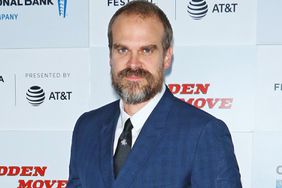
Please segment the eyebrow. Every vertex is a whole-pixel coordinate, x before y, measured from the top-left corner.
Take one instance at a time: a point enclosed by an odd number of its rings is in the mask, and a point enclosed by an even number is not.
[[[157,45],[153,44],[149,45],[141,46],[140,50],[141,49],[145,49],[146,48],[153,49],[154,50],[158,48]],[[113,44],[113,48],[116,49],[123,47],[128,48],[126,45],[118,44]]]
[[[151,44],[153,45],[149,45],[143,46],[140,48],[142,49],[148,48],[154,50],[158,48],[157,45]]]
[[[115,49],[119,49],[117,48],[123,47],[128,48],[124,45],[120,44],[113,44],[113,48]]]

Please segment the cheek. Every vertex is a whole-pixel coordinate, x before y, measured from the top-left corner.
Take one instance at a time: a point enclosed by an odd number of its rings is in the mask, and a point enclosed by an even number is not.
[[[116,75],[125,68],[121,66],[116,63],[112,63],[111,66],[111,70],[114,75]]]
[[[113,69],[116,69],[118,64],[118,61],[114,60],[116,59],[112,57],[110,61],[110,64]]]
[[[155,60],[155,61],[148,64],[146,68],[147,70],[155,74],[159,72],[159,71],[164,69],[164,62],[160,59],[159,59]]]
[[[118,67],[122,67],[122,66],[126,65],[126,58],[122,57],[124,58],[120,57],[117,57],[113,55],[112,59],[111,57],[111,62],[112,66],[114,66],[118,68]]]

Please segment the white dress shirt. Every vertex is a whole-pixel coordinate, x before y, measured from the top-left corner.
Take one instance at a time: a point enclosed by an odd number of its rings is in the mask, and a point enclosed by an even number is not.
[[[145,122],[148,118],[151,113],[156,106],[158,102],[159,102],[165,91],[165,85],[163,85],[162,90],[158,93],[143,107],[132,116],[130,117],[124,110],[124,106],[122,101],[121,99],[119,104],[120,108],[120,112],[121,112],[118,120],[115,132],[115,135],[113,153],[115,152],[120,134],[122,133],[124,126],[125,123],[128,118],[130,118],[133,126],[132,133],[132,148],[134,144]]]

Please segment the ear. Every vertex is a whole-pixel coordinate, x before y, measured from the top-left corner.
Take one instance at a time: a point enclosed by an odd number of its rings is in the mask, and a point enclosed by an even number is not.
[[[165,51],[164,62],[164,69],[166,70],[170,68],[172,61],[173,52],[173,48],[171,47],[170,46],[166,52]]]
[[[110,47],[109,49],[109,55],[108,53],[109,57],[109,65],[112,66],[112,51]]]
[[[113,63],[112,62],[112,54],[110,50],[109,57],[109,64],[111,68],[112,66]]]

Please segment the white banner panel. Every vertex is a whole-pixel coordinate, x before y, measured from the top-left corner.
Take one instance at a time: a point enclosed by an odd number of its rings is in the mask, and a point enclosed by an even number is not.
[[[109,60],[109,55],[108,48],[104,47],[94,47],[96,48],[91,48],[91,82],[90,107],[94,109],[100,107],[113,101],[117,99],[118,99],[118,97],[113,89],[111,85],[110,67]]]
[[[282,125],[281,127],[282,117],[279,112],[282,112],[282,79],[281,75],[282,65],[282,46],[258,46],[258,58],[257,75],[256,79],[257,83],[256,88],[256,109],[255,107],[256,113],[256,130],[282,131]]]
[[[0,131],[0,145],[1,151],[0,174],[0,187],[6,188],[27,187],[66,187],[66,181],[68,177],[68,169],[70,154],[71,132],[55,131]]]
[[[282,132],[258,132],[254,134],[254,146],[253,157],[254,160],[253,165],[253,188],[282,188],[282,149],[281,151],[282,145],[281,139],[282,135]]]
[[[221,44],[254,44],[255,42],[256,30],[255,32],[256,24],[255,26],[256,18],[256,0],[184,0],[186,1],[176,0],[175,27],[174,25],[175,33],[175,45],[197,45],[210,44],[214,45]]]
[[[174,60],[171,71],[168,75],[166,81],[173,93],[178,97],[191,104],[208,112],[225,121],[231,130],[235,131],[249,131],[253,130],[254,124],[254,90],[252,86],[254,85],[256,52],[255,48],[251,46],[207,46],[205,47],[176,47],[174,53]]]
[[[2,35],[0,38],[0,48],[17,48],[60,47],[88,47],[88,19],[89,11],[88,0],[73,1],[69,0],[14,0],[0,0],[0,26]]]
[[[282,13],[281,9],[282,5],[282,1],[276,0],[266,0],[268,1],[262,0],[258,0],[257,17],[257,38],[258,44],[282,44],[282,27],[281,23],[282,19]]]
[[[89,53],[88,49],[70,49],[62,50],[59,49],[55,50],[0,50],[0,66],[4,68],[6,74],[3,74],[4,82],[0,82],[1,90],[5,94],[1,98],[1,107],[0,130],[72,130],[76,120],[81,113],[88,109],[89,91],[89,63]]]
[[[253,138],[252,133],[233,132],[231,133],[235,151],[235,152],[238,163],[240,170],[242,184],[243,188],[253,188],[251,180],[252,176],[252,154],[253,142]]]
[[[195,0],[180,1],[180,0],[167,1],[155,0],[150,0],[150,2],[154,3],[164,10],[172,25],[175,33],[175,45],[190,45],[213,44],[254,44],[256,39],[255,23],[256,19],[256,1],[254,0],[247,1],[241,0],[226,0],[222,1],[214,0],[201,0],[206,6],[206,14],[202,17],[198,19],[194,17],[200,13],[196,12],[191,13],[191,8],[199,8],[196,4]],[[95,1],[91,2],[90,31],[91,39],[90,46],[107,46],[107,26],[111,17],[117,9],[125,5],[130,0],[102,0],[100,1]]]

